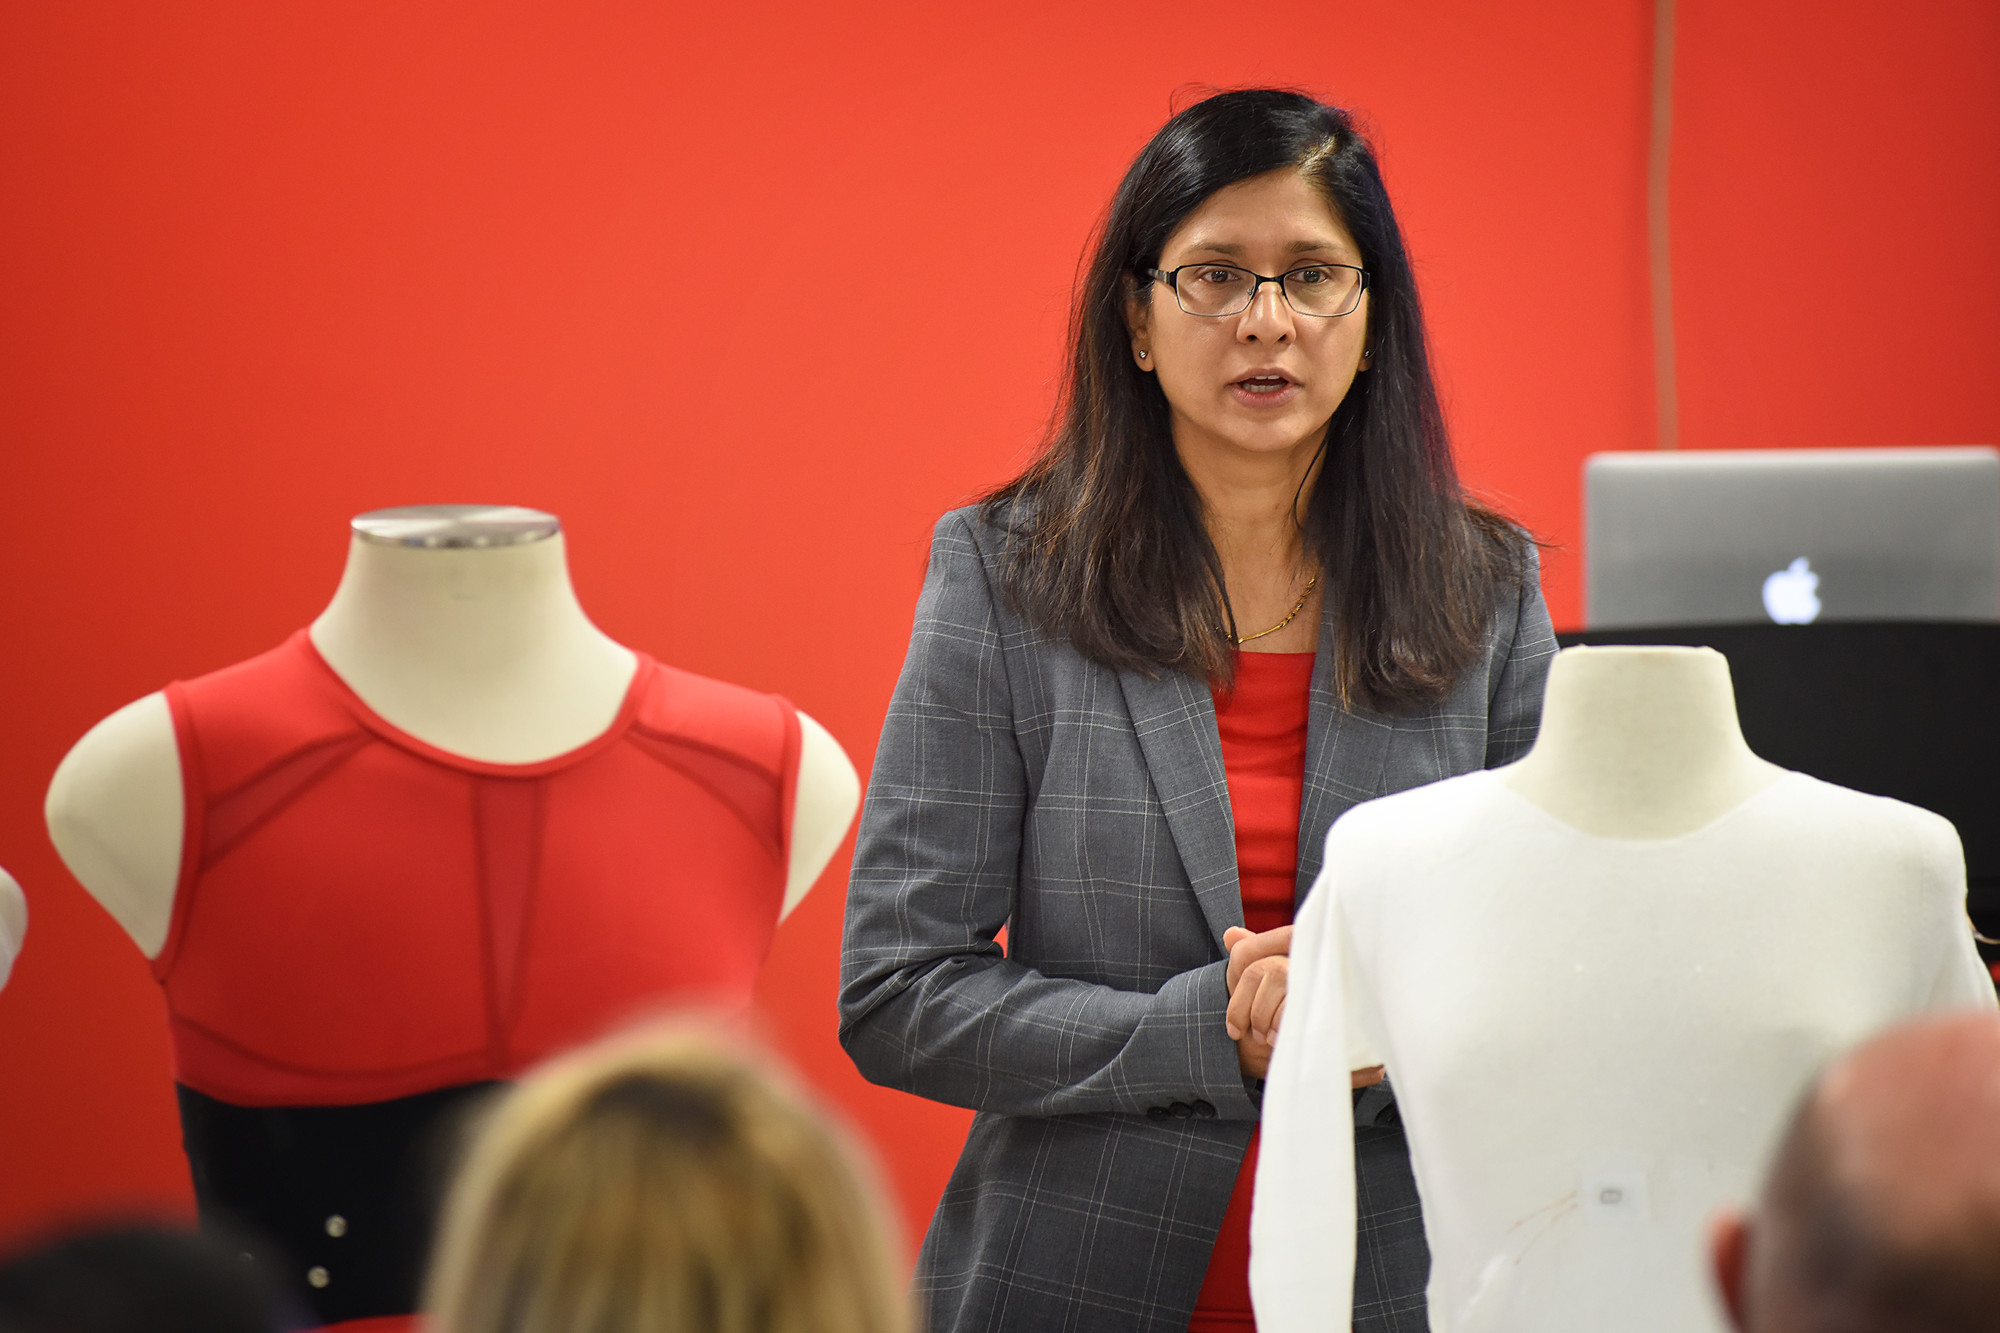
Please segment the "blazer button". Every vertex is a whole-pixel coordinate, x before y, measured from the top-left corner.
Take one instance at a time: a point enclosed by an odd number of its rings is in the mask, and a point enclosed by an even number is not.
[[[1166,1106],[1154,1106],[1148,1108],[1146,1113],[1149,1119],[1159,1121],[1171,1118],[1172,1114]]]
[[[1216,1108],[1210,1103],[1205,1100],[1198,1099],[1193,1104],[1192,1108],[1196,1116],[1206,1119],[1216,1118],[1217,1113]]]
[[[1195,1113],[1193,1106],[1186,1102],[1178,1101],[1171,1104],[1170,1110],[1173,1118],[1184,1119],[1192,1117]]]

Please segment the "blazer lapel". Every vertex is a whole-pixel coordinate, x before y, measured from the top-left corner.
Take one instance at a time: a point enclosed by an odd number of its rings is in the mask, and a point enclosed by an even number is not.
[[[1351,712],[1341,706],[1336,688],[1334,618],[1324,614],[1310,690],[1307,742],[1295,889],[1295,907],[1301,904],[1321,870],[1325,837],[1333,821],[1353,805],[1380,795],[1394,721],[1375,714]]]
[[[1225,929],[1244,924],[1235,853],[1233,823],[1213,701],[1206,686],[1182,673],[1168,672],[1152,679],[1132,670],[1117,673],[1147,767],[1183,865],[1219,949]]]

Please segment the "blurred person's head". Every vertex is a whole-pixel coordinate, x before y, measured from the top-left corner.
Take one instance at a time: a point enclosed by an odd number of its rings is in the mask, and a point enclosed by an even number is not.
[[[277,1296],[237,1246],[191,1231],[150,1224],[123,1224],[84,1231],[44,1241],[0,1260],[0,1333],[272,1333],[280,1327]]]
[[[1978,1013],[1928,1020],[1877,1037],[1830,1067],[1810,1090],[1789,1127],[1753,1214],[1724,1213],[1712,1224],[1711,1245],[1718,1287],[1735,1326],[1747,1333],[1961,1333],[2000,1329],[2000,1014]]]
[[[715,1039],[680,1026],[630,1034],[575,1053],[545,1067],[502,1098],[478,1129],[447,1202],[426,1301],[437,1333],[906,1333],[911,1321],[877,1191],[850,1147],[806,1098],[769,1072],[725,1051]]]

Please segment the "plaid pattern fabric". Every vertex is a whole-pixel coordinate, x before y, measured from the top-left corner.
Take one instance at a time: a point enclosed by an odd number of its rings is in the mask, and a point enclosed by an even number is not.
[[[1420,1204],[1404,1132],[1392,1109],[1381,1124],[1357,1123],[1355,1134],[1356,1212],[1357,1216],[1356,1261],[1351,1327],[1354,1333],[1428,1333],[1426,1291],[1429,1257]]]
[[[1224,929],[1242,923],[1227,787],[1212,701],[1203,681],[1110,670],[1033,630],[1009,609],[999,587],[1000,534],[967,508],[939,521],[908,655],[886,718],[860,826],[846,911],[840,998],[841,1042],[871,1081],[979,1112],[922,1248],[916,1282],[934,1333],[987,1330],[1183,1333],[1259,1107],[1225,1031]],[[1326,828],[1353,803],[1517,757],[1533,741],[1553,635],[1532,573],[1524,590],[1506,589],[1493,614],[1484,653],[1445,700],[1418,713],[1391,717],[1342,710],[1333,689],[1330,627],[1324,630],[1312,683],[1297,885],[1301,897],[1317,875]],[[1395,1253],[1371,1267],[1370,1329],[1422,1329],[1421,1227],[1399,1127],[1391,1135],[1396,1168],[1372,1171],[1363,1245],[1376,1228]]]

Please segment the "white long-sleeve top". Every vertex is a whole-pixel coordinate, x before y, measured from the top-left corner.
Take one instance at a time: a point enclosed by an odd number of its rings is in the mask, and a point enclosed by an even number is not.
[[[1709,1288],[1702,1238],[1706,1219],[1723,1201],[1749,1198],[1794,1102],[1824,1062],[1883,1027],[1937,1008],[1995,1005],[1995,990],[1969,938],[1962,853],[1952,825],[1928,811],[1791,773],[1698,831],[1658,842],[1598,838],[1563,824],[1483,771],[1362,804],[1329,830],[1324,869],[1297,922],[1286,1008],[1267,1086],[1252,1228],[1252,1286],[1259,1328],[1268,1333],[1348,1328],[1355,1248],[1349,1069],[1386,1063],[1408,1133],[1433,1261],[1427,1296],[1433,1333],[1695,1332],[1725,1327]]]

